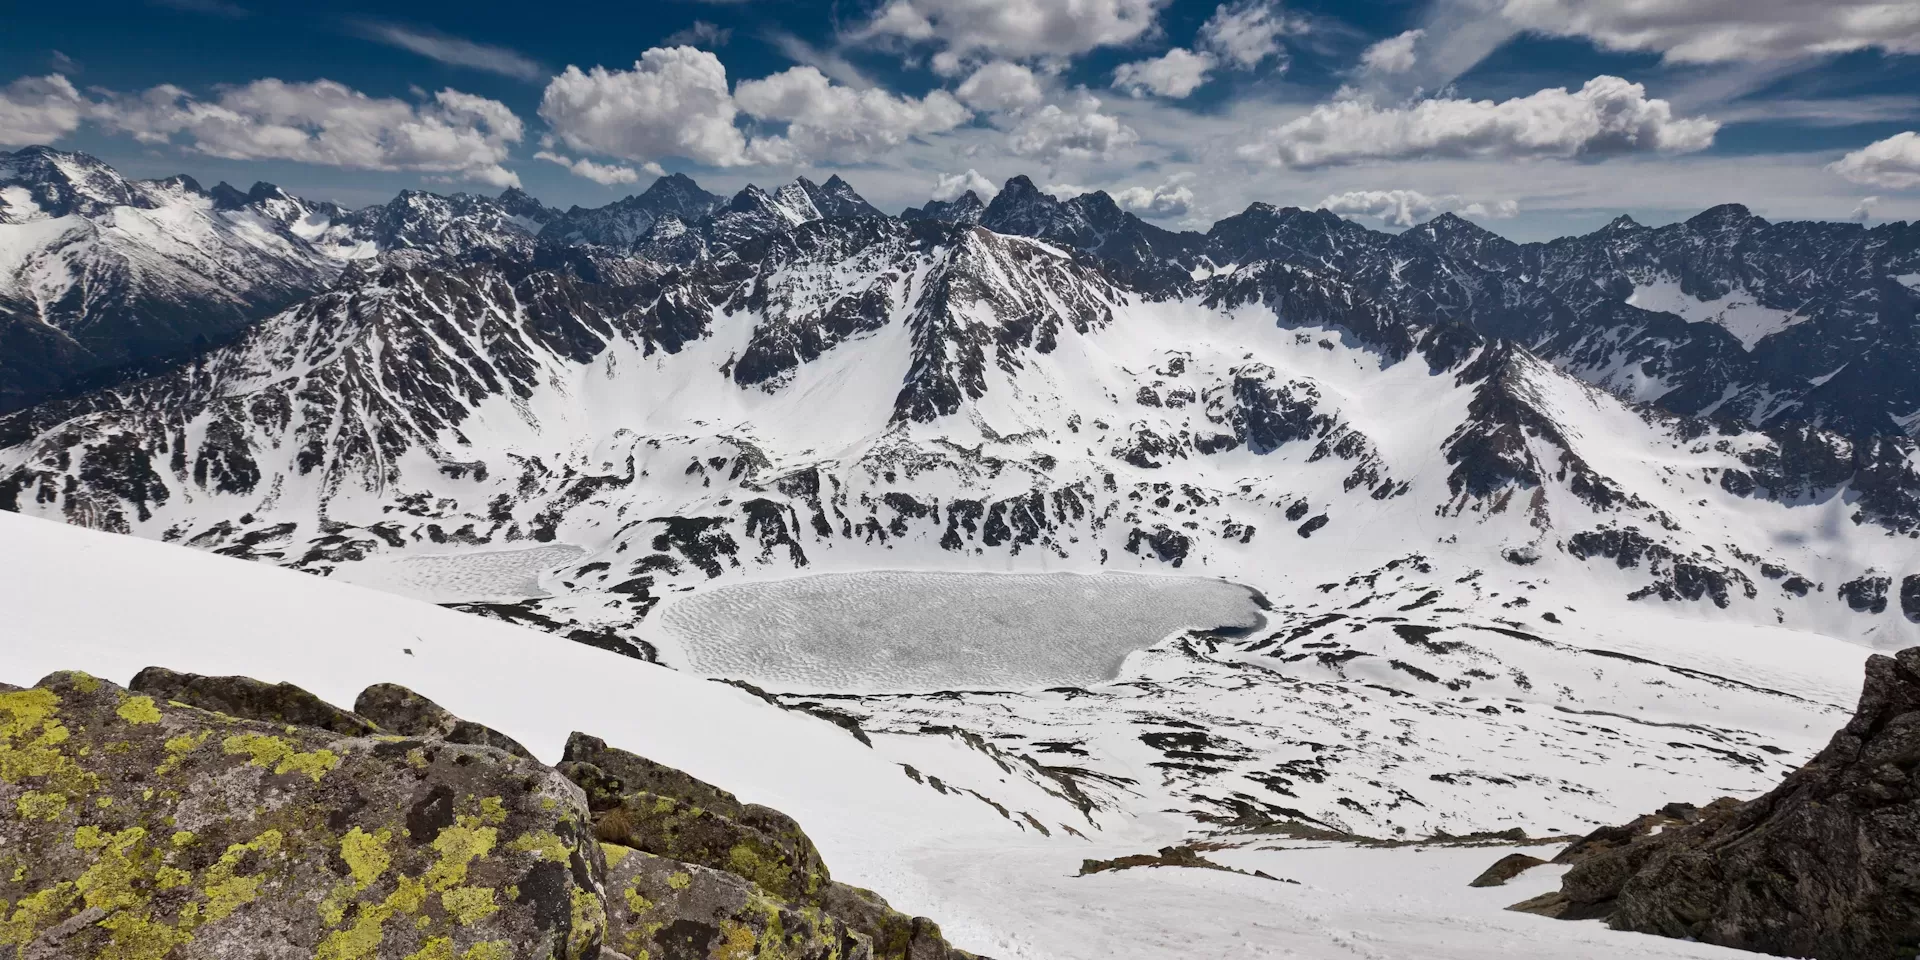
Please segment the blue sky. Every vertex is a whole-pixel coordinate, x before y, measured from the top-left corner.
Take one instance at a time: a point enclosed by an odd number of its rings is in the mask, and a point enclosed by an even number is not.
[[[1454,209],[1512,237],[1533,238],[1590,230],[1623,211],[1659,223],[1733,200],[1776,218],[1920,219],[1920,64],[1920,3],[1909,0],[1397,0],[1367,3],[1186,0],[741,0],[731,2],[302,4],[240,0],[126,0],[10,10],[0,51],[0,146],[40,141],[93,153],[140,177],[187,172],[205,181],[270,179],[298,193],[355,204],[380,202],[402,187],[496,191],[513,182],[554,205],[598,205],[644,188],[659,171],[686,171],[715,191],[839,172],[882,208],[895,209],[1023,173],[1059,193],[1102,188],[1163,226],[1202,226],[1256,201],[1332,208],[1374,226],[1399,227]]]

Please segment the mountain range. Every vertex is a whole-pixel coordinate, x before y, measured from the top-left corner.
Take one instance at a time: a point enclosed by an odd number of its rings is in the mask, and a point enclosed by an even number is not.
[[[86,157],[32,148],[0,160],[6,339],[46,348],[2,353],[17,409],[0,418],[0,509],[168,542],[389,590],[687,669],[707,642],[667,623],[676,596],[805,571],[1141,572],[1225,578],[1257,591],[1265,623],[1245,631],[1193,630],[1126,659],[1113,682],[1032,690],[900,691],[871,678],[825,690],[774,688],[767,697],[880,732],[970,731],[1000,749],[1073,758],[1041,785],[1092,810],[1176,815],[1205,830],[1293,823],[1372,837],[1599,823],[1685,795],[1771,786],[1850,707],[1865,650],[1911,646],[1920,630],[1920,477],[1910,425],[1918,227],[1769,223],[1733,207],[1654,229],[1623,220],[1584,238],[1515,245],[1454,216],[1389,236],[1321,212],[1257,205],[1198,234],[1164,231],[1096,193],[1060,200],[1015,177],[987,204],[970,195],[887,217],[837,178],[719,197],[676,175],[603,209],[554,211],[513,190],[498,198],[410,193],[352,212],[278,191],[125,180]]]

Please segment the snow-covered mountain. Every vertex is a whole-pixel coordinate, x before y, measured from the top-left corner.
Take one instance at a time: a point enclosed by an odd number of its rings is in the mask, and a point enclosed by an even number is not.
[[[561,215],[514,188],[495,198],[406,191],[387,204],[356,210],[295,197],[267,182],[243,192],[223,182],[207,190],[187,176],[151,181],[129,180],[89,155],[32,147],[0,155],[0,410],[12,410],[56,391],[71,391],[93,380],[116,379],[164,368],[211,343],[225,342],[252,322],[328,287],[347,263],[389,254],[419,259],[494,253],[530,254],[537,231]]]
[[[1176,283],[1175,269],[1205,273],[1270,259],[1333,273],[1412,314],[1462,321],[1485,335],[1515,340],[1576,376],[1614,392],[1690,416],[1735,418],[1750,424],[1807,423],[1862,437],[1914,431],[1920,409],[1920,281],[1920,224],[1770,223],[1738,205],[1719,206],[1681,223],[1651,229],[1622,216],[1595,234],[1517,245],[1451,213],[1396,236],[1373,231],[1329,213],[1256,204],[1200,233],[1166,231],[1121,210],[1102,192],[1059,201],[1015,177],[980,221],[995,230],[1038,237],[1130,266],[1138,276]]]
[[[1406,694],[1422,716],[1453,716],[1501,741],[1569,709],[1662,718],[1615,745],[1649,770],[1645,801],[1675,776],[1773,778],[1846,696],[1808,696],[1791,650],[1906,646],[1920,616],[1911,534],[1920,528],[1920,480],[1906,439],[1859,441],[1800,427],[1763,433],[1628,406],[1514,344],[1400,310],[1339,277],[1275,258],[1144,291],[1106,262],[977,226],[861,218],[808,220],[634,283],[603,283],[521,262],[387,263],[252,328],[241,340],[167,376],[25,411],[0,421],[0,507],[391,587],[446,555],[531,564],[528,587],[414,587],[421,595],[684,666],[687,640],[661,628],[655,607],[678,592],[801,572],[882,569],[1152,571],[1226,577],[1275,598],[1268,627],[1243,637],[1198,635],[1138,663],[1126,690],[1158,690],[1146,715],[1126,695],[1057,694],[1122,741],[1145,743],[1172,766],[1156,789],[1203,824],[1296,811],[1314,823],[1373,835],[1604,820],[1618,811],[1567,775],[1518,805],[1487,803],[1488,786],[1512,782],[1529,755],[1460,757],[1437,723],[1413,735],[1436,775],[1471,767],[1489,779],[1415,790],[1387,773],[1407,757],[1355,729],[1324,789],[1289,775],[1252,794],[1274,758],[1257,743],[1334,735],[1297,717],[1242,725],[1247,743],[1213,720],[1225,682],[1254,702],[1313,696],[1373,715],[1394,715]],[[996,736],[1050,741],[1049,700],[1026,691],[974,718]],[[881,725],[924,726],[944,701],[858,698],[844,707]],[[1719,716],[1694,755],[1657,759],[1678,737],[1666,726]],[[1779,667],[1709,656],[1719,644],[1780,649]],[[1709,647],[1646,643],[1647,624],[1679,624]]]

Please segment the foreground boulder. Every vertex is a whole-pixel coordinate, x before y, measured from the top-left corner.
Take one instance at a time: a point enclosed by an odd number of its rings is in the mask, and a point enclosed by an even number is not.
[[[1920,647],[1869,659],[1857,714],[1816,757],[1768,794],[1747,803],[1723,801],[1697,811],[1684,806],[1663,811],[1674,823],[1657,831],[1616,828],[1577,856],[1559,891],[1514,907],[1569,919],[1603,917],[1612,927],[1779,955],[1830,960],[1889,960],[1920,955],[1920,726]]]
[[[302,688],[288,683],[271,684],[241,676],[210,676],[182,673],[159,667],[147,667],[133,678],[129,689],[161,701],[171,701],[213,712],[270,723],[314,727],[350,736],[370,735],[378,731],[378,725],[366,718],[334,706]]]
[[[610,925],[608,945],[630,957],[691,958],[763,957],[814,960],[872,960],[871,941],[820,909],[795,906],[768,895],[763,888],[730,873],[609,844],[604,849],[610,872],[608,880]]]
[[[0,958],[34,960],[79,957],[150,960],[969,960],[974,956],[948,945],[935,922],[893,911],[878,894],[832,881],[814,845],[791,817],[577,732],[558,771],[541,764],[509,737],[458,717],[404,687],[376,684],[345,711],[295,686],[148,668],[132,691],[79,673],[53,674],[31,690],[0,685]]]
[[[162,700],[81,674],[64,672],[24,691],[0,693],[0,843],[0,951],[18,957],[233,958],[421,958],[590,960],[599,954],[604,926],[602,853],[590,834],[584,795],[550,768],[497,750],[401,737],[345,736],[323,727],[257,721]]]
[[[431,700],[397,684],[383,683],[367,687],[355,701],[354,713],[378,725],[387,732],[406,736],[439,739],[454,743],[496,748],[516,756],[532,759],[532,754],[515,740],[486,726],[459,718]]]
[[[727,791],[584,734],[572,734],[558,769],[582,787],[593,813],[596,834],[604,843],[727,874],[748,882],[763,894],[762,906],[803,916],[823,915],[842,923],[880,960],[972,960],[973,955],[948,944],[934,920],[899,913],[875,892],[833,881],[816,847],[794,820],[778,810],[741,801]],[[659,940],[646,949],[668,950],[652,956],[728,959],[736,953],[675,953],[676,945]],[[615,909],[613,943],[637,944],[626,926],[635,914]],[[814,953],[766,954],[770,957],[816,957]]]

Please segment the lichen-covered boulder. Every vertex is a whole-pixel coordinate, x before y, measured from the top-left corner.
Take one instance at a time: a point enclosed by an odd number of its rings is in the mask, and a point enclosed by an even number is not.
[[[758,886],[731,873],[660,857],[610,843],[603,848],[608,866],[608,945],[630,957],[675,960],[867,960],[872,956],[867,939],[821,909],[782,902]]]
[[[818,850],[796,821],[778,810],[738,800],[733,794],[679,771],[630,752],[611,747],[599,739],[575,731],[570,737],[559,769],[582,787],[597,818],[605,812],[625,806],[629,798],[640,795],[667,798],[716,818],[742,826],[778,851],[780,859],[804,877],[816,877],[824,883],[829,873]],[[627,844],[659,855],[678,856],[674,852]],[[724,863],[705,863],[719,869],[731,869]],[[629,817],[643,811],[628,809]]]
[[[559,769],[583,789],[595,816],[597,836],[608,843],[728,873],[754,884],[770,899],[824,911],[870,941],[876,960],[973,960],[973,955],[950,946],[933,920],[902,914],[874,892],[832,881],[822,857],[796,821],[776,809],[740,801],[733,794],[672,768],[577,732],[570,737]]]
[[[376,724],[386,732],[411,737],[439,739],[453,743],[492,747],[523,758],[533,759],[532,754],[516,740],[486,726],[460,718],[431,700],[397,684],[383,683],[367,687],[355,701],[354,712]]]
[[[730,872],[755,884],[779,900],[808,901],[830,882],[825,870],[797,858],[790,846],[741,822],[677,799],[646,793],[627,793],[622,805],[596,815],[594,833],[602,841],[693,864]]]
[[[173,671],[162,667],[147,667],[133,678],[129,689],[161,701],[170,701],[249,720],[314,727],[350,736],[370,735],[379,732],[378,726],[366,718],[338,708],[302,688],[289,683],[270,684],[243,676],[207,676]]]
[[[312,727],[255,721],[171,703],[81,674],[63,672],[30,689],[0,693],[0,956],[161,960],[508,960],[599,957],[604,929],[603,854],[590,835],[584,798],[573,784],[544,766],[488,748],[388,736],[351,737]]]
[[[892,908],[885,899],[873,891],[833,881],[822,892],[817,901],[823,909],[869,939],[876,960],[976,960],[975,955],[948,945],[937,923],[926,917],[911,917]]]

